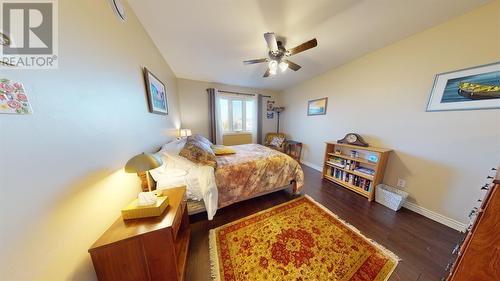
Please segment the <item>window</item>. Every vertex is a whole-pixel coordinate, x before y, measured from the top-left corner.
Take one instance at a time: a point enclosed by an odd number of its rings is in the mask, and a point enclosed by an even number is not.
[[[224,132],[248,132],[252,131],[254,121],[253,113],[254,115],[254,102],[251,100],[247,100],[243,98],[237,97],[224,97],[219,99],[220,111],[220,115],[222,126]]]
[[[245,122],[245,126],[247,131],[251,131],[253,127],[253,121],[254,101],[246,101],[245,103],[246,107],[245,112],[246,110]]]
[[[243,101],[241,100],[232,100],[232,131],[243,131],[243,109],[242,104],[243,106]]]
[[[222,116],[220,116],[222,123],[223,131],[229,131],[230,129],[230,123],[228,107],[229,104],[227,99],[220,99],[220,109],[221,107],[220,114]]]

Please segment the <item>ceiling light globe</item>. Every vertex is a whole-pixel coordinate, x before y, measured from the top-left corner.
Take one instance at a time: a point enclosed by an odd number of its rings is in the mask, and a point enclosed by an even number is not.
[[[288,66],[289,66],[287,62],[282,61],[282,62],[279,63],[279,67],[281,71],[281,72],[285,72],[288,68]]]
[[[271,60],[269,63],[269,68],[271,72],[276,72],[276,71],[278,67],[278,62],[275,60]]]

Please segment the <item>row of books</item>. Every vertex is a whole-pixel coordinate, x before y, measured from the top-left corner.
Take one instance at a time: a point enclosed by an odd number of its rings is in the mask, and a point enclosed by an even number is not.
[[[373,176],[376,172],[372,169],[360,166],[359,162],[354,161],[345,159],[338,157],[330,157],[328,161],[328,163],[337,167],[345,169],[352,170],[369,175]]]
[[[329,163],[338,167],[347,169],[352,170],[357,169],[355,168],[359,167],[359,163],[355,161],[349,160],[339,157],[330,157],[328,161]]]
[[[327,170],[327,174],[332,177],[363,189],[366,191],[371,191],[372,181],[364,178],[336,168],[334,167],[328,167]]]

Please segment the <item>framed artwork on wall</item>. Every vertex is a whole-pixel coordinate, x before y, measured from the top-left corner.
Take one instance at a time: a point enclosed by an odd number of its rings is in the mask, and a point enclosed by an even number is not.
[[[25,115],[33,113],[26,91],[21,83],[12,81],[4,78],[0,78],[0,114],[12,114]]]
[[[163,115],[168,115],[168,105],[166,88],[164,84],[153,74],[146,68],[144,68],[144,73],[146,85],[147,95],[149,107],[150,112]]]
[[[273,109],[274,107],[275,101],[271,100],[267,100],[267,106],[266,104],[267,113],[266,115],[267,119],[273,119],[274,117],[274,113]]]
[[[428,102],[427,111],[469,110],[482,109],[489,109],[500,108],[500,62],[485,65],[454,71],[445,73],[437,74],[435,78],[430,97]]]
[[[317,99],[308,101],[308,105],[307,114],[309,116],[321,115],[325,115],[326,114],[328,98],[326,96],[325,98]]]

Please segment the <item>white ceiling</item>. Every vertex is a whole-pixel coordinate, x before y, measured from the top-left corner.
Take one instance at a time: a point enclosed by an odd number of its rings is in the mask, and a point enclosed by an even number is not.
[[[223,83],[241,86],[282,90],[386,45],[423,30],[488,2],[490,0],[128,0],[137,15],[177,77],[182,78]],[[267,78],[261,78],[266,69],[266,64],[250,65],[243,65],[242,60],[261,58],[267,57],[267,49],[263,33],[270,31],[286,38],[286,47],[290,48],[312,38],[318,38],[318,47],[291,57],[292,61],[303,67],[297,72],[289,71]]]

